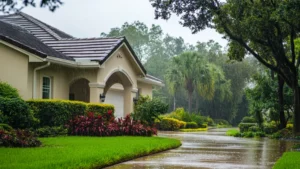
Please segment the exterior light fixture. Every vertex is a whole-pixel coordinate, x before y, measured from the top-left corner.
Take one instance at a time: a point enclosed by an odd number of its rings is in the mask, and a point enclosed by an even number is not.
[[[104,94],[100,94],[100,100],[101,102],[105,102],[105,95]]]

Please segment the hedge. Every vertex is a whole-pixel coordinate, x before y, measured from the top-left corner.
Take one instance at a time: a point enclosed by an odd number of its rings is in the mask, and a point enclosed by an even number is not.
[[[9,98],[20,98],[20,96],[17,89],[13,87],[7,83],[5,82],[1,82],[0,80],[0,97]]]
[[[80,115],[84,115],[86,112],[90,112],[92,111],[97,114],[102,114],[107,111],[111,109],[114,113],[114,109],[113,105],[103,104],[94,104],[86,103],[78,101],[60,100],[41,99],[39,100],[31,100],[27,101],[27,102],[30,107],[32,111],[33,110],[35,115],[40,121],[39,127],[43,127],[47,126],[52,127],[57,126],[61,126],[65,125],[68,121],[76,116]]]
[[[258,125],[255,123],[240,123],[238,126],[240,130],[241,133],[249,131],[249,128]]]
[[[189,129],[193,129],[198,128],[198,124],[195,122],[186,122],[186,127],[185,128]]]
[[[17,128],[21,129],[28,128],[34,126],[38,123],[38,120],[35,118],[33,113],[28,106],[25,101],[19,98],[6,98],[0,97],[0,113],[1,123],[5,123],[13,127],[13,128]]]
[[[86,112],[92,112],[96,115],[102,115],[108,112],[108,110],[112,110],[114,113],[114,106],[110,104],[101,104],[90,103],[86,104],[87,106]]]
[[[174,131],[179,130],[181,128],[185,128],[186,122],[181,121],[173,118],[163,118],[160,122],[160,128],[161,130]]]

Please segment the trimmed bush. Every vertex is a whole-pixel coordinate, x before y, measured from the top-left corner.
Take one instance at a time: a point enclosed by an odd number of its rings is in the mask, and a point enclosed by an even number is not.
[[[258,124],[254,123],[240,123],[238,126],[240,130],[241,133],[249,131],[249,128],[253,126],[256,126]]]
[[[264,124],[263,128],[264,126],[264,131],[266,134],[270,134],[274,133],[278,131],[278,127],[276,123],[273,121],[272,122],[265,124]]]
[[[42,99],[38,100],[31,100],[27,101],[30,107],[35,113],[36,117],[40,118],[40,127],[44,127],[47,126],[52,127],[57,126],[61,126],[65,125],[68,121],[76,116],[80,115],[84,115],[88,112],[90,112],[95,111],[97,115],[103,114],[109,110],[113,111],[114,113],[114,109],[113,105],[105,104],[94,104],[86,103],[78,101],[60,100],[53,100]]]
[[[161,130],[174,131],[179,130],[181,128],[185,128],[186,123],[182,121],[176,120],[178,119],[170,118],[163,118],[160,123],[160,128]]]
[[[207,128],[209,126],[206,124],[202,124],[197,126],[200,128]]]
[[[2,116],[4,120],[1,122],[7,124],[13,127],[14,128],[21,128],[19,129],[29,128],[35,126],[39,123],[38,119],[35,118],[33,113],[28,106],[25,101],[19,98],[6,98],[0,97],[0,112],[1,110],[0,116]]]
[[[7,83],[3,82],[0,81],[0,97],[9,98],[20,98],[20,96],[17,89],[13,87]]]
[[[186,122],[186,127],[185,128],[189,129],[193,129],[198,128],[198,124],[195,122]]]
[[[249,131],[256,132],[261,131],[261,129],[257,126],[252,126],[248,128]]]
[[[222,119],[214,119],[215,124],[220,125],[228,125],[229,127],[230,123],[226,120]]]
[[[34,112],[36,116],[40,119],[40,127],[49,126],[51,127],[56,126],[60,126],[65,125],[67,121],[78,115],[84,115],[86,110],[86,103],[82,102],[75,101],[61,100],[55,100],[42,99],[38,100],[31,100],[27,101],[30,107]]]
[[[241,121],[243,123],[256,123],[256,119],[252,117],[245,116]]]
[[[293,124],[287,124],[286,129],[293,130]]]
[[[110,111],[114,112],[115,110],[114,111],[114,106],[110,104],[101,104],[89,103],[87,104],[87,108],[86,112],[92,112],[96,115],[103,115],[109,111]]]
[[[47,126],[47,127],[37,129],[35,132],[36,133],[38,137],[51,137],[60,136],[67,135],[68,132],[67,129],[61,126],[59,127],[51,127]]]
[[[36,147],[41,145],[41,142],[35,137],[34,133],[31,132],[26,130],[14,130],[10,131],[0,130],[0,148],[1,146],[8,147]]]

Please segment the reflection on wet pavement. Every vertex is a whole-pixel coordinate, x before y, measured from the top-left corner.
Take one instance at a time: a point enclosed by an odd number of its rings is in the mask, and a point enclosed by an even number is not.
[[[225,136],[226,129],[211,129],[206,132],[189,133],[175,132],[160,132],[158,136],[174,138],[181,140],[182,146],[179,148],[153,155],[140,158],[109,167],[109,169],[154,168],[174,169],[181,168],[201,168],[205,169],[210,168],[234,169],[239,168],[263,169],[272,167],[276,161],[283,153],[291,148],[295,144],[291,141],[286,141],[272,140],[267,138],[259,139],[250,139]]]

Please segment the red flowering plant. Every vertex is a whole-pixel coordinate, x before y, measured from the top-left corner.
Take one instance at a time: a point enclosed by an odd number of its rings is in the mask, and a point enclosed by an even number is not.
[[[0,130],[0,148],[1,146],[8,147],[37,147],[41,145],[41,142],[35,137],[34,133],[27,130],[14,130],[10,131]]]
[[[124,118],[120,118],[116,120],[113,115],[112,111],[108,111],[107,113],[103,115],[104,116],[99,115],[95,117],[93,112],[88,113],[87,116],[78,116],[71,120],[70,120],[68,124],[66,125],[68,129],[68,133],[71,135],[97,136],[112,136],[129,135],[150,136],[155,134],[156,135],[157,134],[157,130],[148,126],[143,125],[140,121],[133,121],[129,115]]]

